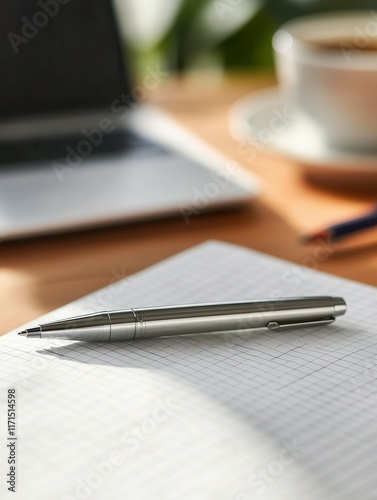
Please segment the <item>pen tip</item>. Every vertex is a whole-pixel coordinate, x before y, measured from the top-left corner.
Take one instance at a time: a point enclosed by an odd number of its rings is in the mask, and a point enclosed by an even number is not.
[[[315,238],[314,239],[312,235],[305,235],[301,236],[299,241],[300,241],[301,244],[308,244],[312,242]]]
[[[20,332],[19,331],[18,335],[23,337],[27,337],[27,331],[25,330]]]
[[[319,243],[321,240],[328,241],[330,236],[329,232],[326,230],[324,231],[323,231],[311,234],[304,235],[300,237],[300,243],[302,244],[306,244]]]

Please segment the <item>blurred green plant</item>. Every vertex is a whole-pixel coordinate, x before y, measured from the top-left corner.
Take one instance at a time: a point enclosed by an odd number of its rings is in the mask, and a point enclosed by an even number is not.
[[[377,0],[116,0],[122,11],[122,19],[124,23],[124,34],[141,67],[148,61],[155,61],[174,72],[184,72],[200,68],[220,67],[226,69],[273,69],[273,60],[271,42],[273,33],[283,22],[298,16],[316,12],[344,10],[377,9]]]

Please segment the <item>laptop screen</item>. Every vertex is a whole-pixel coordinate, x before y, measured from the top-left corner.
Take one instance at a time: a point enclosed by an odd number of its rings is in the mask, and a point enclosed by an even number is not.
[[[83,111],[106,108],[110,108],[111,104],[120,94],[128,89],[127,80],[122,59],[122,53],[113,11],[112,2],[108,0],[0,0],[0,65],[1,69],[0,90],[0,121],[9,119],[64,113],[74,111]]]

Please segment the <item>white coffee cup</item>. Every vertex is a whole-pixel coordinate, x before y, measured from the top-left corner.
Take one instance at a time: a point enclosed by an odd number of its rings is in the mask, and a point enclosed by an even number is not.
[[[377,150],[377,11],[356,11],[319,14],[297,18],[283,25],[275,34],[273,40],[277,70],[284,98],[289,105],[296,107],[298,113],[315,123],[327,141],[334,147],[353,150]]]

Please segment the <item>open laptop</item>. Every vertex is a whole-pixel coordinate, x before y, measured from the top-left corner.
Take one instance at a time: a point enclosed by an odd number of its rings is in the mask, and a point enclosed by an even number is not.
[[[122,49],[114,6],[110,0],[2,0],[0,10],[0,62],[2,70],[0,85],[0,238],[16,238],[134,220],[178,214],[187,222],[203,210],[243,203],[257,192],[257,182],[183,129],[162,113],[143,104],[150,91],[162,83],[165,74],[158,68],[147,67],[139,85],[133,85],[129,64]]]

